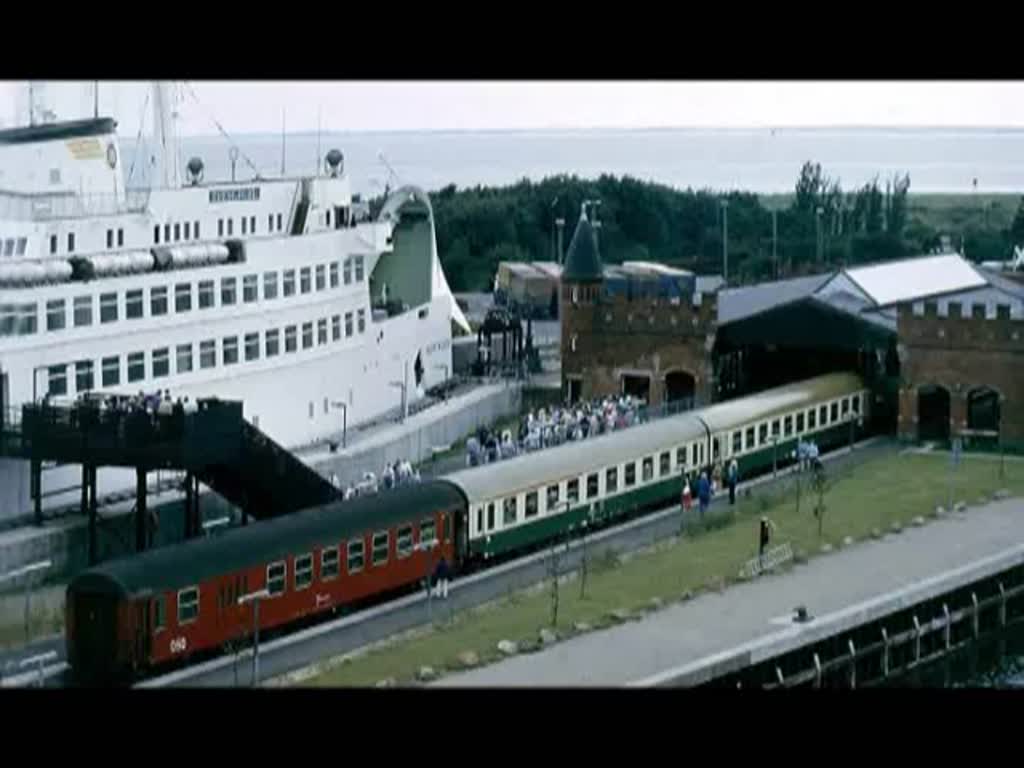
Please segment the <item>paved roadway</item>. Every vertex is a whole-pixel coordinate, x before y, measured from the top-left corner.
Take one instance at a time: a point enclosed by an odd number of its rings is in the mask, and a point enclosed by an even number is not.
[[[876,540],[868,540],[786,572],[732,587],[723,593],[709,593],[687,602],[674,604],[641,620],[576,637],[538,653],[508,659],[491,666],[453,675],[435,683],[441,687],[496,687],[621,686],[642,681],[661,673],[767,637],[793,625],[791,619],[795,606],[805,605],[811,615],[823,616],[1005,551],[1024,543],[1024,499],[1008,499],[958,513]]]

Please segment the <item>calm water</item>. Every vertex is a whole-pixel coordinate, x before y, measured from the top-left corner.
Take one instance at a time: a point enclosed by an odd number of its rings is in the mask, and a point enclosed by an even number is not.
[[[382,152],[402,182],[434,190],[451,183],[461,186],[509,184],[525,177],[535,180],[562,172],[592,178],[604,173],[629,175],[682,188],[741,189],[764,193],[790,191],[805,160],[819,161],[828,175],[839,177],[845,190],[879,177],[882,181],[896,173],[910,173],[913,192],[966,192],[977,178],[979,192],[1015,192],[1024,190],[1024,130],[944,129],[783,129],[738,130],[677,129],[642,131],[591,130],[580,131],[324,133],[318,142],[316,134],[289,134],[285,144],[285,167],[289,174],[309,173],[332,146],[342,149],[355,191],[373,194],[386,182],[390,173],[377,156]],[[221,137],[184,139],[182,149],[183,162],[195,154],[204,159],[207,180],[231,178],[228,142]],[[235,137],[240,149],[265,176],[281,174],[281,135],[243,135]],[[134,137],[123,138],[126,170],[131,166],[135,147]],[[238,179],[252,178],[253,170],[241,155],[236,170]],[[144,163],[139,155],[132,184],[144,178]]]

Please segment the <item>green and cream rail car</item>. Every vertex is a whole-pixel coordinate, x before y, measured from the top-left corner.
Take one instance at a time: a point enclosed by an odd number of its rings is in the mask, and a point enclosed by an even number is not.
[[[868,393],[857,375],[831,374],[661,420],[477,468],[463,470],[447,476],[464,494],[469,515],[465,522],[464,566],[513,555],[542,545],[587,521],[588,527],[598,527],[680,499],[682,472],[694,473],[721,460],[725,465],[736,457],[743,480],[773,467],[773,451],[780,466],[799,438],[816,441],[823,451],[848,439],[853,428],[855,440],[865,430]]]

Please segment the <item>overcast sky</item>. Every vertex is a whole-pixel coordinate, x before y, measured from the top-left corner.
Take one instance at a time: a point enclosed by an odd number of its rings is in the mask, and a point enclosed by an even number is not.
[[[283,110],[289,131],[316,131],[319,109],[324,130],[476,130],[550,128],[736,127],[862,125],[875,126],[963,126],[1024,128],[1024,82],[742,82],[598,81],[564,82],[459,81],[371,82],[202,81],[190,83],[199,99],[198,106],[186,89],[181,121],[182,135],[215,134],[214,116],[229,133],[280,132]],[[147,83],[100,82],[100,111],[117,117],[121,134],[134,136],[138,132]],[[47,82],[46,97],[60,118],[73,118],[92,113],[92,83]],[[22,82],[0,82],[0,124],[13,126],[28,89]],[[146,119],[147,133],[151,126],[151,112]]]

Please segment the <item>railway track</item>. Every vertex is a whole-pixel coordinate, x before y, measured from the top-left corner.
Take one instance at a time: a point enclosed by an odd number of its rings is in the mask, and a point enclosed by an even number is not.
[[[549,576],[549,553],[546,549],[451,582],[448,601],[428,600],[424,593],[419,592],[259,644],[259,679],[264,681],[300,670],[327,658],[351,652],[399,633],[506,596],[509,592],[533,586]],[[642,549],[679,532],[679,504],[672,504],[658,511],[587,536],[587,556],[593,561],[607,553],[622,554]],[[251,686],[253,681],[253,660],[250,648],[237,654],[223,656],[138,683],[135,687],[216,687]],[[19,662],[34,655],[56,649],[58,657],[43,668],[44,687],[66,687],[69,683],[69,669],[65,661],[63,636],[42,640],[18,652]],[[825,464],[838,466],[896,449],[894,440],[876,436],[855,444],[855,450],[837,449],[821,457]],[[576,539],[561,547],[560,561],[563,574],[577,569],[582,561],[583,541]],[[39,670],[34,668],[2,679],[0,687],[39,685]],[[771,488],[783,482],[793,470],[786,469],[774,478],[769,474],[742,484],[741,488]],[[720,494],[711,507],[721,506],[726,497]]]

